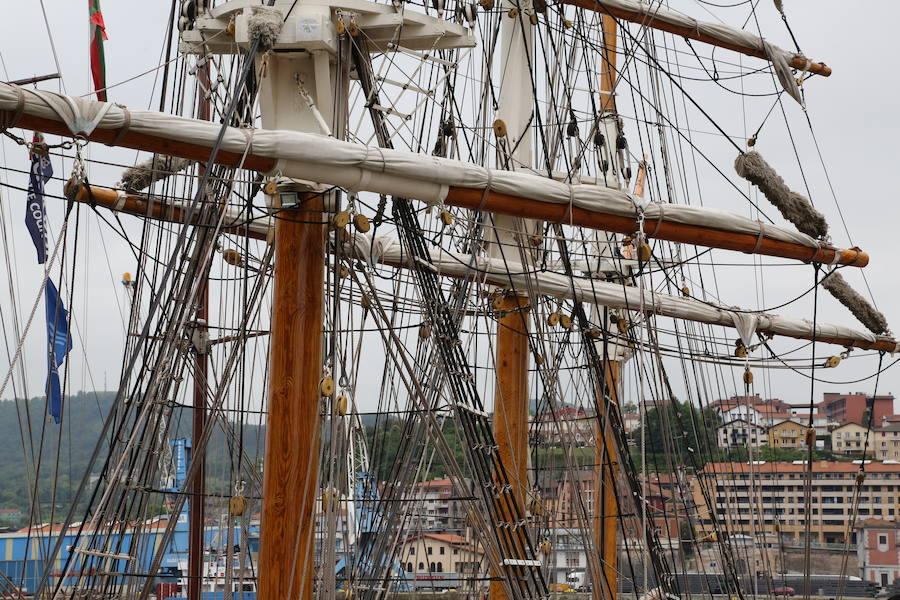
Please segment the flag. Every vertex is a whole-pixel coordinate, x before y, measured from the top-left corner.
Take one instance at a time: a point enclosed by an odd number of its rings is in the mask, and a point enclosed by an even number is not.
[[[103,41],[108,39],[102,12],[100,8],[100,0],[88,0],[89,8],[90,52],[91,68],[94,87],[99,101],[107,102],[106,85],[105,61]]]
[[[37,260],[39,264],[45,263],[47,256],[47,239],[44,206],[44,186],[53,173],[52,166],[49,155],[39,150],[40,146],[43,142],[43,135],[35,133],[33,139],[33,145],[34,149],[31,154],[31,163],[26,205],[25,222],[37,251]]]
[[[48,278],[45,289],[45,300],[47,320],[48,342],[48,376],[46,388],[49,414],[57,424],[60,423],[62,410],[62,394],[58,370],[64,361],[68,352],[72,349],[72,342],[69,332],[69,315],[65,309],[56,287],[52,280]]]

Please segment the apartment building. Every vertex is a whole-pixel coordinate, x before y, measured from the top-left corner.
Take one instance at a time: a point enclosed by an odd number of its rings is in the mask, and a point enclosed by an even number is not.
[[[465,489],[461,490],[455,489],[450,479],[444,478],[417,483],[414,492],[417,502],[411,520],[413,529],[426,532],[463,533],[465,528],[465,507],[459,498],[470,496],[470,492]]]
[[[768,445],[773,448],[786,449],[795,449],[806,447],[806,442],[805,437],[807,428],[799,423],[791,420],[784,420],[771,426],[767,431]]]
[[[735,419],[725,423],[717,428],[717,442],[719,447],[725,449],[739,447],[749,447],[758,448],[766,442],[766,429],[760,425],[743,419]]]
[[[848,456],[857,455],[862,455],[863,451],[867,449],[872,456],[874,437],[871,433],[867,436],[868,429],[856,423],[851,422],[843,425],[832,430],[831,434],[832,446],[832,452]]]
[[[775,462],[737,463],[709,463],[694,477],[693,490],[697,513],[697,534],[710,535],[715,531],[714,522],[719,523],[719,529],[749,535],[768,533],[774,535],[778,524],[784,542],[803,542],[806,523],[810,522],[812,543],[845,543],[859,465],[854,463],[817,461],[812,464],[812,501],[811,514],[805,514],[805,476],[808,464],[794,463]],[[866,464],[866,475],[859,499],[856,519],[878,518],[892,520],[896,518],[900,496],[900,464],[878,463]],[[704,492],[714,499],[714,507],[707,506]]]
[[[883,460],[900,461],[900,423],[892,423],[883,427],[873,430],[870,447],[871,454],[879,460]]]
[[[823,400],[818,404],[819,412],[825,415],[831,422],[845,423],[849,422],[862,423],[868,423],[868,411],[870,408],[873,414],[872,423],[876,425],[881,423],[884,417],[893,414],[894,397],[890,394],[873,396],[869,396],[864,393],[840,393],[828,392],[823,394]]]

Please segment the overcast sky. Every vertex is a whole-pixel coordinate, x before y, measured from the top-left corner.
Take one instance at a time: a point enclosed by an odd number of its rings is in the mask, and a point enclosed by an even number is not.
[[[900,87],[889,60],[896,54],[895,26],[900,10],[895,1],[821,1],[813,3],[784,0],[792,29],[807,56],[828,63],[835,71],[829,79],[815,78],[806,85],[809,112],[826,166],[823,171],[801,110],[791,105],[786,110],[814,203],[830,221],[836,246],[858,245],[872,255],[866,274],[877,305],[900,332],[896,254],[900,208],[896,195],[900,174],[896,145],[900,134],[897,98]],[[114,388],[121,362],[126,306],[120,281],[121,274],[136,267],[124,244],[86,210],[78,233],[82,237],[73,314],[77,324],[76,349],[70,359],[70,391]],[[38,1],[16,3],[14,16],[0,20],[1,79],[10,80],[61,71],[63,90],[76,96],[91,91],[85,2],[45,0],[50,36]],[[168,15],[168,2],[103,1],[103,10],[109,34],[106,50],[107,80],[111,84],[137,78],[112,88],[109,100],[140,108],[155,108],[159,96],[155,71],[160,64]],[[750,269],[722,270],[718,290],[724,303],[750,308],[776,305],[801,293],[813,280],[810,266],[768,268],[763,290]],[[14,251],[13,261],[21,328],[36,296],[41,274],[23,224],[25,193],[8,188],[0,190],[6,229]],[[746,125],[754,130],[772,102],[748,100],[707,84],[690,87],[707,110],[730,133],[741,137]],[[795,190],[804,191],[801,172],[786,134],[783,117],[778,111],[767,125],[757,147]],[[29,396],[44,388],[43,317],[41,307],[24,349]],[[801,375],[780,371],[758,380],[760,393],[798,402],[809,401],[809,382]],[[753,216],[746,205],[720,178],[703,182],[705,204]],[[10,169],[28,169],[24,150],[3,139],[1,182],[25,188],[28,175]],[[768,0],[760,1],[761,24],[772,42],[790,49],[789,35]],[[11,334],[10,299],[5,272],[0,277],[0,304],[6,329],[5,350],[0,350],[0,375],[5,375],[9,363],[6,353],[16,350]],[[841,368],[827,373],[829,379],[844,382],[872,374],[876,358],[847,360]],[[829,298],[821,298],[819,319],[860,327],[848,312]],[[91,158],[127,164],[135,162],[135,152],[90,145]],[[733,180],[734,148],[711,141],[706,149]],[[93,164],[91,180],[109,184],[119,179],[121,169]],[[826,391],[873,391],[873,379],[856,384],[819,385],[816,394]],[[712,19],[703,3],[684,0],[674,4],[700,19]],[[812,318],[810,297],[779,311],[792,316]],[[879,392],[899,391],[899,366],[884,373]],[[54,234],[62,221],[61,202],[48,200],[48,218]],[[732,24],[743,22],[747,10],[712,10]],[[53,163],[58,177],[67,178],[72,165],[58,160]],[[717,251],[716,261],[745,261],[747,257]],[[860,274],[842,272],[862,292],[867,295]],[[833,184],[842,217],[826,183],[826,171]],[[49,183],[47,192],[61,194],[61,181]],[[711,131],[712,125],[694,120],[695,129]],[[47,82],[40,87],[57,91],[59,83]],[[57,66],[51,47],[52,38],[59,62]],[[819,354],[838,353],[836,348]]]

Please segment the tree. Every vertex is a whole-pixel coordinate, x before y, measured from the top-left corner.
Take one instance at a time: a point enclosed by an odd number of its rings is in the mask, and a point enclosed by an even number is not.
[[[663,465],[667,462],[666,455],[681,456],[688,466],[701,465],[714,456],[717,449],[716,442],[716,430],[720,424],[720,419],[715,410],[709,408],[702,410],[688,402],[681,402],[675,399],[670,402],[656,406],[647,411],[645,418],[645,427],[636,429],[632,434],[632,440],[639,448],[646,428],[646,452],[658,455],[663,459]]]

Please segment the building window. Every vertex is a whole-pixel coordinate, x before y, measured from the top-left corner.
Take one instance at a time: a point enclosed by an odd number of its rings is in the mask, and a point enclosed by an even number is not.
[[[419,562],[418,567],[419,571],[424,571],[425,567],[423,562]]]
[[[878,535],[878,543],[880,546],[883,545],[887,545],[887,535]]]
[[[412,572],[413,570],[413,564],[412,562],[408,562],[407,565],[407,570],[408,572]]]
[[[459,549],[457,548],[453,548],[453,553],[454,555],[458,555],[459,553]]]
[[[408,554],[411,555],[415,554],[415,550],[414,546],[411,546],[410,545]]]
[[[438,562],[437,565],[437,572],[443,572],[443,566],[442,562]]]
[[[440,555],[444,555],[445,553],[445,547],[441,546],[439,549],[439,553]]]
[[[431,547],[427,547],[427,554],[430,555],[433,553],[433,548]]]

